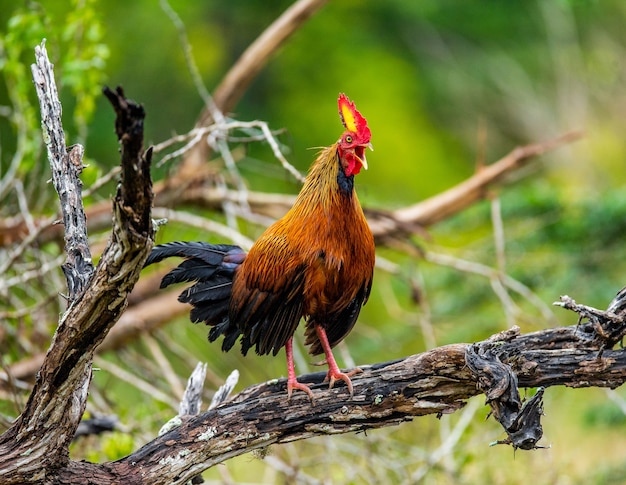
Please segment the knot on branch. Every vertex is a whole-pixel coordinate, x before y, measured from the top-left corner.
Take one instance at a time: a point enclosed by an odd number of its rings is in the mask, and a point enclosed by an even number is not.
[[[519,394],[517,377],[509,365],[505,364],[500,360],[499,351],[503,340],[490,340],[472,345],[467,348],[465,356],[466,364],[475,376],[478,388],[486,395],[487,401],[495,418],[503,427],[507,435],[507,439],[497,442],[501,444],[511,444],[515,449],[520,448],[526,450],[538,448],[537,443],[542,438],[543,432],[540,420],[543,413],[543,406],[542,397],[544,391],[541,387],[531,399],[523,404]],[[503,335],[507,339],[511,337],[515,331],[519,332],[519,329],[513,329],[513,333]]]
[[[592,339],[592,343],[599,347],[599,358],[604,350],[611,349],[618,343],[621,342],[626,334],[626,286],[617,293],[605,312],[589,306],[577,304],[575,300],[566,295],[561,296],[559,301],[553,304],[572,311],[579,314],[578,326],[582,332],[593,335]]]

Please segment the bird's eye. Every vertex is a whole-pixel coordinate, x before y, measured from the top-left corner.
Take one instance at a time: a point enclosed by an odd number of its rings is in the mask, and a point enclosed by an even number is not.
[[[345,138],[345,142],[348,143],[352,143],[353,139],[352,136],[348,135]]]

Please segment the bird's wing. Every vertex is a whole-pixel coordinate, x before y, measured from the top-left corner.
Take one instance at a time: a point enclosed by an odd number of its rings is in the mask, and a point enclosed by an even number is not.
[[[262,355],[271,353],[275,355],[293,335],[302,316],[304,301],[305,266],[290,249],[286,237],[270,233],[262,236],[251,249],[235,278],[229,314],[229,319],[236,323],[242,334],[242,353],[246,353],[253,345],[257,354]]]

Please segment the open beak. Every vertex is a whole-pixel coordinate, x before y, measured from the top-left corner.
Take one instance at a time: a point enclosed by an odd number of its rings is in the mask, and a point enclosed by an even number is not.
[[[365,148],[370,148],[373,152],[373,146],[370,141],[370,143],[369,143],[365,145],[359,145],[359,146],[364,148],[361,154],[361,156],[359,156],[355,154],[356,157],[359,161],[364,169],[367,170],[368,166],[365,154]]]

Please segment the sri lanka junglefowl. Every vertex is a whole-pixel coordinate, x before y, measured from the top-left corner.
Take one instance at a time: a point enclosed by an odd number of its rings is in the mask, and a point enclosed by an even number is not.
[[[247,254],[238,246],[209,244],[201,242],[176,242],[155,246],[145,265],[173,256],[187,258],[162,279],[161,288],[177,283],[195,281],[194,285],[183,291],[178,300],[192,305],[190,317],[193,322],[204,322],[211,326],[208,340],[213,341],[223,334],[222,350],[229,351],[239,338],[244,356],[252,346],[259,355],[276,354],[285,346],[288,369],[287,390],[290,399],[293,389],[303,390],[313,400],[313,394],[308,385],[297,382],[293,358],[293,335],[301,319],[306,319],[305,342],[313,356],[323,353],[329,369],[326,378],[332,387],[337,380],[345,381],[351,397],[354,391],[350,377],[361,369],[345,373],[339,370],[331,349],[346,337],[353,327],[370,293],[375,259],[374,241],[354,189],[354,177],[363,168],[367,169],[365,150],[370,146],[371,133],[365,119],[345,95],[341,94],[338,100],[339,112],[345,131],[336,143],[320,151],[292,208],[260,236]]]

